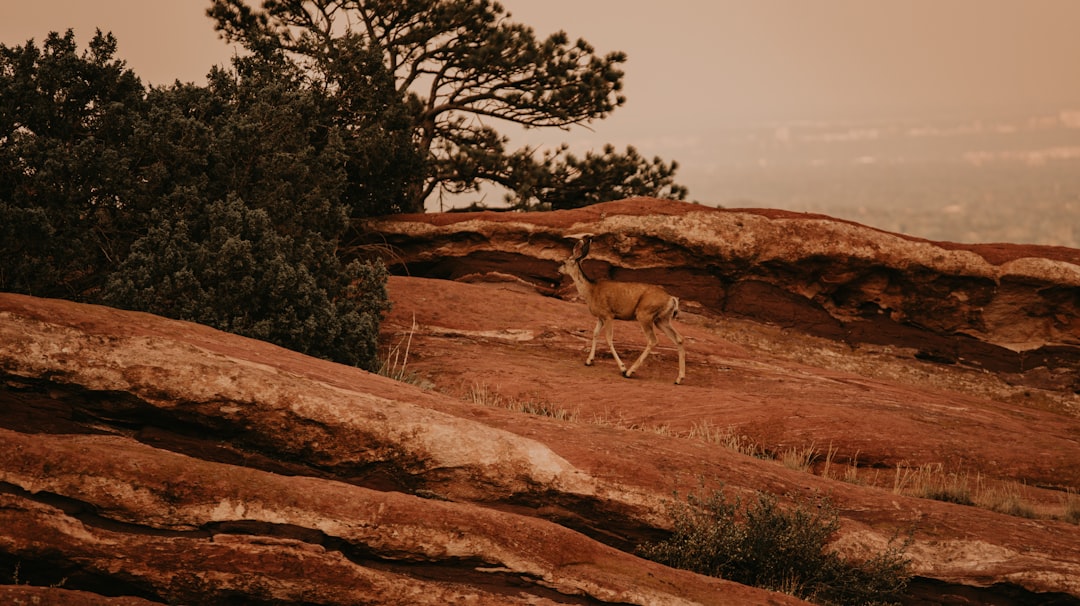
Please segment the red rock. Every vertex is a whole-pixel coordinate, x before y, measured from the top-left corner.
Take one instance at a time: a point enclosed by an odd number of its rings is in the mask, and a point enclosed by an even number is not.
[[[842,527],[833,547],[857,558],[910,531],[916,593],[935,602],[963,593],[987,601],[1006,594],[1033,602],[1080,597],[1080,526],[1057,520],[1066,491],[1080,489],[1078,395],[1062,387],[1066,355],[1040,368],[998,370],[962,357],[947,365],[916,357],[911,335],[959,339],[884,313],[875,325],[842,301],[828,308],[817,284],[860,284],[852,301],[878,291],[909,318],[920,309],[947,325],[951,307],[918,302],[918,294],[883,286],[860,266],[909,282],[961,284],[980,271],[1009,286],[1007,301],[997,290],[982,308],[1002,314],[965,347],[1001,348],[1009,315],[1034,327],[1041,347],[1070,352],[1068,296],[1047,307],[1047,292],[1069,293],[1069,253],[994,247],[991,253],[912,240],[822,218],[780,229],[781,214],[717,211],[715,219],[696,217],[699,207],[634,200],[562,213],[404,217],[386,232],[413,268],[426,265],[478,283],[395,277],[388,284],[395,307],[383,326],[385,346],[408,345],[407,369],[425,389],[188,323],[93,306],[0,293],[0,573],[20,584],[0,588],[0,595],[185,602],[238,600],[319,603],[553,603],[583,601],[633,603],[799,603],[789,597],[665,568],[630,555],[635,543],[664,536],[672,494],[722,484],[732,493],[827,496],[841,513]],[[670,385],[676,352],[664,342],[633,380],[622,379],[609,356],[583,366],[592,320],[583,304],[536,293],[568,249],[563,235],[594,230],[601,263],[586,269],[623,278],[680,279],[686,303],[678,323],[687,341],[688,378],[683,386]],[[986,483],[1013,482],[1039,517],[1029,519],[892,492],[899,464],[902,470],[938,464]],[[827,478],[819,459],[812,474],[746,455],[691,435],[709,429],[744,435],[772,453],[812,446],[835,467]],[[717,243],[664,223],[678,219],[683,227],[737,221],[754,228]],[[473,402],[473,390],[566,414],[560,419]],[[790,315],[782,326],[731,314],[736,299]],[[619,323],[615,345],[630,355],[643,345],[637,325]],[[688,261],[710,247],[745,279]],[[877,342],[820,338],[836,327],[878,331]],[[851,249],[863,282],[848,276],[837,255]],[[836,480],[856,460],[861,484]],[[798,246],[785,252],[777,234],[793,229]],[[809,279],[810,258],[825,268]],[[1063,320],[1039,316],[1053,307]],[[545,292],[569,293],[551,281]]]
[[[1080,250],[1057,247],[1000,244],[970,245],[931,242],[817,215],[758,209],[727,210],[674,201],[637,198],[566,211],[535,213],[465,213],[398,216],[361,223],[359,232],[373,234],[368,243],[386,245],[394,251],[385,257],[392,270],[403,275],[472,281],[491,276],[511,276],[543,293],[570,293],[555,269],[569,253],[573,234],[592,233],[595,242],[585,270],[595,277],[657,283],[703,313],[756,320],[854,345],[867,344],[901,347],[922,358],[1005,373],[1012,382],[1080,393]]]

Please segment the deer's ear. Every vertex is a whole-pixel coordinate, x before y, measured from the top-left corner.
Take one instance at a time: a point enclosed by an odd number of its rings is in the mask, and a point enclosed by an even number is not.
[[[571,258],[579,260],[585,256],[583,255],[587,252],[586,243],[582,240],[578,240],[575,244],[572,251]]]
[[[580,243],[581,248],[580,257],[583,258],[587,256],[590,249],[591,243],[591,239],[589,236]]]

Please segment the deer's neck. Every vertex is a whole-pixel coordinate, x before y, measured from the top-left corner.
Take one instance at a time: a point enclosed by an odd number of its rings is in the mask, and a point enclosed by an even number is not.
[[[584,273],[580,265],[580,261],[573,264],[572,269],[569,274],[577,289],[580,296],[587,299],[591,291],[596,282],[591,281]]]

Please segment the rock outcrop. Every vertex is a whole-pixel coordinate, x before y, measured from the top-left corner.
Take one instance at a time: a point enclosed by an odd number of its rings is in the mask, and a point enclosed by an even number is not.
[[[1076,302],[1066,300],[1075,260],[1069,250],[959,247],[916,241],[822,218],[780,217],[637,200],[566,213],[412,217],[379,223],[409,272],[459,280],[392,277],[388,288],[395,307],[382,326],[385,347],[396,350],[403,383],[197,325],[95,306],[0,293],[0,602],[82,604],[245,603],[258,604],[797,604],[796,598],[658,566],[634,556],[634,546],[669,533],[671,495],[716,486],[745,497],[764,490],[783,500],[827,497],[842,517],[832,548],[849,558],[865,557],[898,537],[910,537],[913,580],[909,603],[1080,604],[1080,527],[1062,515],[1080,487],[1080,399],[1068,386]],[[596,259],[587,272],[662,282],[687,301],[678,324],[687,341],[687,381],[674,387],[675,351],[659,346],[634,380],[621,379],[609,356],[583,366],[592,320],[582,304],[536,293],[569,292],[554,273],[574,233],[597,233]],[[957,294],[976,268],[1001,287],[983,293],[993,304],[969,306],[970,334],[910,320],[929,304],[895,284],[952,284]],[[912,473],[933,467],[971,479],[973,490],[1005,486],[1030,509],[1028,517],[913,496],[905,485]],[[996,367],[986,359],[945,355],[916,342],[852,340],[876,321],[896,333],[975,343],[987,351],[1042,352],[1054,360],[1038,368]],[[872,282],[839,275],[846,245],[856,273],[876,268],[892,280],[875,287],[882,311],[859,315],[832,285],[845,284],[866,299]],[[799,469],[724,446],[726,436],[770,455],[798,450],[816,453]],[[615,330],[619,351],[641,347],[640,329],[628,323]],[[755,298],[769,323],[739,319]],[[816,282],[800,273],[821,266]],[[904,266],[902,253],[924,250]]]
[[[622,528],[660,527],[662,497],[647,487],[610,481],[574,466],[541,442],[436,409],[431,396],[380,377],[193,325],[97,307],[0,294],[0,409],[0,565],[10,580],[43,586],[47,596],[64,588],[171,603],[430,604],[589,603],[799,603],[790,598],[668,568],[634,557],[568,527],[576,525],[603,534],[605,518],[621,519]],[[557,524],[536,513],[542,508],[553,517],[580,515],[578,524]]]
[[[1008,244],[966,245],[925,241],[822,216],[761,209],[725,210],[685,203],[639,198],[550,213],[473,213],[399,216],[365,223],[360,231],[375,235],[367,243],[385,245],[387,264],[400,275],[472,281],[512,276],[541,292],[568,294],[556,270],[573,245],[568,236],[592,233],[595,241],[585,270],[595,278],[659,283],[688,304],[706,312],[756,320],[853,344],[866,343],[898,347],[921,358],[946,363],[959,363],[1010,375],[1013,381],[1039,387],[1080,392],[1080,251],[1066,248]]]

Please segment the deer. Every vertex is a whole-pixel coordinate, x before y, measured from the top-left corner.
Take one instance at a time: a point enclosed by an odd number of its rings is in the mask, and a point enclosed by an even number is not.
[[[593,334],[591,347],[585,365],[590,366],[594,363],[598,336],[603,329],[609,348],[623,376],[629,379],[638,370],[658,341],[654,328],[659,328],[678,348],[679,372],[674,384],[680,385],[685,377],[685,351],[682,337],[670,323],[679,311],[679,299],[669,294],[660,286],[644,283],[601,280],[591,281],[583,272],[581,262],[588,254],[591,244],[591,236],[586,236],[575,244],[572,252],[559,269],[559,273],[571,278],[581,298],[586,301],[589,311],[597,320]],[[613,343],[614,320],[636,320],[641,326],[647,341],[645,349],[628,369],[619,356]]]

